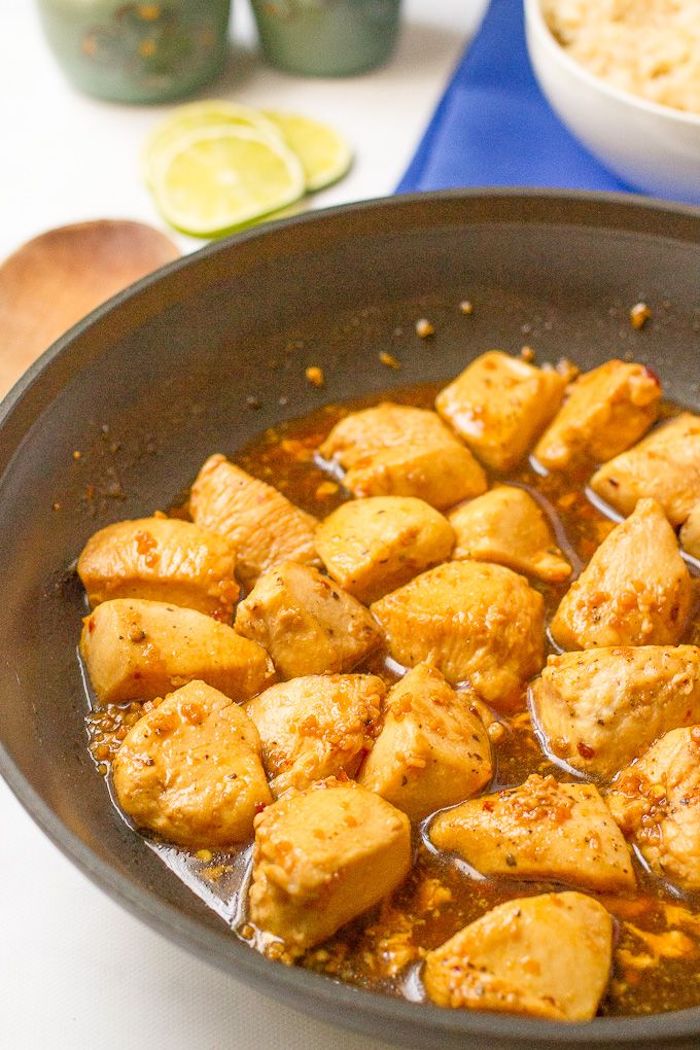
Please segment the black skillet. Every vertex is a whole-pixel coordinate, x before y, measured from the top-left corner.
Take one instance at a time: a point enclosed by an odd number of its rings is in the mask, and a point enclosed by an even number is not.
[[[400,385],[452,377],[475,355],[494,345],[515,352],[526,342],[544,359],[567,355],[586,368],[615,355],[639,358],[659,372],[670,397],[700,408],[700,212],[616,196],[497,191],[401,198],[334,210],[238,236],[168,266],[97,310],[47,351],[0,407],[0,525],[3,583],[0,621],[0,770],[29,812],[57,845],[102,888],[162,933],[256,987],[309,1013],[408,1047],[540,1048],[646,1046],[699,1047],[700,1009],[645,1018],[596,1020],[592,1025],[567,1026],[496,1015],[464,1013],[405,1003],[267,961],[243,944],[170,872],[116,814],[86,749],[85,701],[74,651],[83,604],[70,566],[86,539],[99,525],[168,505],[211,451],[232,451],[265,427],[332,401]],[[651,304],[655,317],[641,333],[629,326],[628,309],[641,298]],[[324,368],[326,388],[313,388],[303,374],[309,364]],[[414,322],[425,315],[436,327],[432,340],[417,339]],[[379,362],[378,351],[389,350],[403,365],[393,372]],[[474,315],[463,317],[457,305],[466,297],[474,303]]]

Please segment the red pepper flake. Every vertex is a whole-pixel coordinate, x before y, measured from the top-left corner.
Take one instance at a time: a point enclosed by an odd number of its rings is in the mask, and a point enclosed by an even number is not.
[[[585,743],[580,740],[577,744],[577,750],[580,756],[585,759],[592,759],[595,755],[595,750]]]

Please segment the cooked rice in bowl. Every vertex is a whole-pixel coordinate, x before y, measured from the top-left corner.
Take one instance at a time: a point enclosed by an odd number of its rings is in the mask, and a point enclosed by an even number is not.
[[[613,86],[664,106],[700,114],[700,0],[542,0],[542,10],[551,31],[568,54],[594,74]]]

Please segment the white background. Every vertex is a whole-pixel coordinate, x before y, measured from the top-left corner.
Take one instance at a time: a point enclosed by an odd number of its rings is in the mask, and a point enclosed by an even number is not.
[[[174,947],[121,910],[76,871],[40,833],[0,781],[0,1047],[4,1050],[135,1050],[139,1048],[178,1050],[320,1050],[340,1044],[348,1050],[379,1050],[384,1044],[335,1030],[278,1006]],[[66,85],[44,46],[31,0],[0,0],[0,259],[30,237],[50,227],[88,218],[129,217],[158,225],[158,218],[139,177],[139,153],[144,137],[166,109],[126,107],[98,103],[73,93]],[[331,121],[353,144],[358,158],[349,178],[317,197],[315,206],[391,193],[411,156],[458,57],[483,8],[483,0],[405,0],[405,26],[396,56],[385,69],[351,80],[304,80],[277,74],[261,65],[255,54],[249,13],[241,0],[234,0],[236,46],[228,71],[208,94],[255,105],[296,110]],[[191,251],[194,242],[179,238],[180,248]]]

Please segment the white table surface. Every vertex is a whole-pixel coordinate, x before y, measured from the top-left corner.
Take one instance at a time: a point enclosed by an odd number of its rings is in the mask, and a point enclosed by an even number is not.
[[[386,1044],[333,1029],[272,1002],[178,949],[123,911],[75,870],[34,825],[0,780],[0,1046],[5,1050],[135,1050],[144,1046],[152,1050],[320,1050],[340,1044],[348,1050],[380,1050]],[[3,116],[0,155],[0,259],[36,233],[65,223],[98,217],[133,218],[159,225],[158,217],[139,177],[139,151],[145,136],[167,107],[127,107],[94,102],[69,90],[45,47],[31,0],[0,0],[0,112]],[[236,45],[228,72],[207,93],[250,104],[295,110],[330,121],[354,144],[358,160],[347,179],[314,198],[314,207],[391,193],[407,164],[465,42],[483,10],[484,0],[405,0],[405,24],[398,51],[387,68],[355,79],[319,81],[290,77],[265,68],[256,57],[250,16],[242,0],[234,0]],[[199,245],[182,236],[178,241],[183,252]]]

